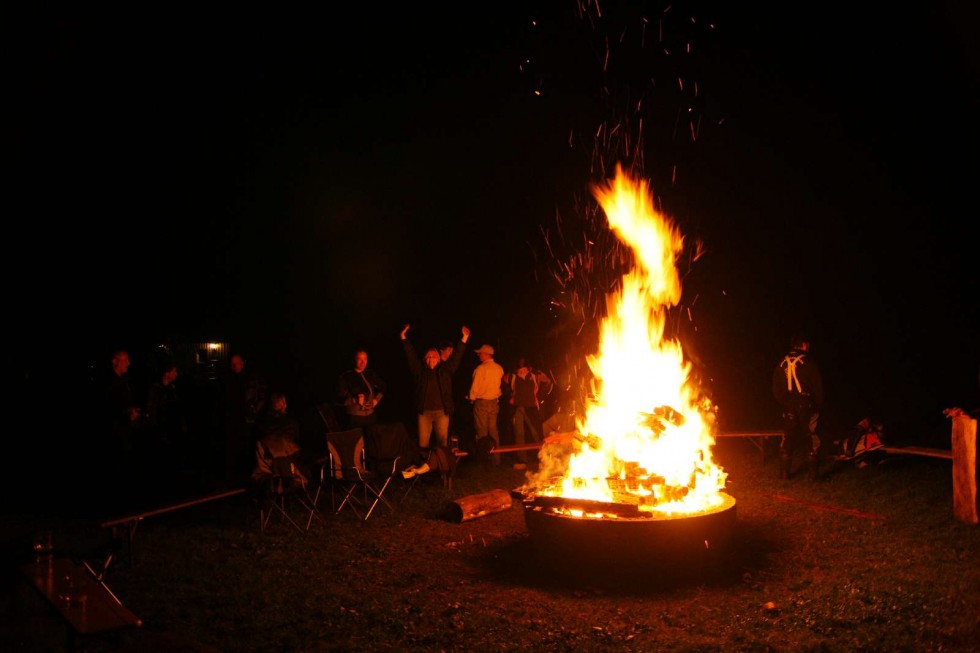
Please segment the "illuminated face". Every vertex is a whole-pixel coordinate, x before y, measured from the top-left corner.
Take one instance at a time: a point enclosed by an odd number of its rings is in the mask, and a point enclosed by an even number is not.
[[[285,412],[287,408],[287,404],[285,396],[277,396],[272,406],[274,411],[280,414]]]
[[[359,372],[363,371],[367,367],[368,361],[368,354],[364,351],[356,352],[354,360],[354,369]]]
[[[120,376],[126,373],[130,365],[130,358],[127,352],[119,352],[112,358],[112,368],[115,373]]]
[[[230,365],[233,372],[237,374],[242,372],[244,367],[245,361],[240,355],[236,354],[237,355],[233,355],[230,361]]]
[[[437,366],[441,360],[439,352],[435,349],[431,349],[426,352],[424,359],[426,363],[431,369]]]
[[[448,360],[452,354],[455,349],[451,346],[439,350],[439,354],[442,360]]]

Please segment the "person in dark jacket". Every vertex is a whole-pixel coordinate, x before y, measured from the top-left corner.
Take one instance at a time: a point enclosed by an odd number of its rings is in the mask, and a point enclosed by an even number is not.
[[[366,428],[379,422],[376,411],[378,405],[387,389],[387,384],[374,369],[368,369],[368,353],[363,350],[357,350],[354,355],[354,368],[345,371],[340,375],[338,383],[337,402],[345,408],[348,428],[362,427]]]
[[[772,392],[781,409],[783,435],[780,451],[780,475],[785,479],[791,476],[794,459],[798,452],[808,450],[808,461],[811,478],[815,480],[817,475],[821,442],[817,432],[820,411],[824,401],[824,390],[820,368],[809,352],[809,339],[801,333],[792,337],[790,351],[782,357],[775,367],[772,379]]]
[[[236,352],[230,357],[229,366],[219,379],[218,419],[222,427],[225,481],[230,485],[238,485],[248,478],[254,461],[255,437],[254,429],[256,422],[266,411],[268,388],[265,379],[255,371],[242,353]]]
[[[411,342],[407,337],[410,325],[406,324],[399,335],[401,339],[408,364],[413,376],[414,386],[414,395],[413,402],[418,418],[418,427],[419,447],[424,451],[428,450],[434,433],[436,446],[446,446],[449,434],[449,422],[454,410],[452,378],[463,357],[470,332],[469,328],[464,325],[461,329],[461,339],[449,358],[443,362],[437,349],[433,348],[427,350],[422,364]]]

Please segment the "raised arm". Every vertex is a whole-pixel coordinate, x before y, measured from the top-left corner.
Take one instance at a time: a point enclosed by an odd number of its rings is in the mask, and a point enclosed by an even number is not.
[[[422,364],[411,342],[407,337],[407,333],[410,327],[410,324],[406,324],[400,334],[400,340],[401,340],[408,365],[413,374],[418,374]]]

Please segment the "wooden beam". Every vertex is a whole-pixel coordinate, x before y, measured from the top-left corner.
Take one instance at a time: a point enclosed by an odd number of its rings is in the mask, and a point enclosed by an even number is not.
[[[897,447],[899,446],[884,446],[883,451],[890,454],[902,454],[924,456],[952,460],[953,456],[952,451],[934,448],[911,446]]]
[[[747,431],[745,432],[739,431],[737,432],[720,432],[716,434],[716,437],[736,438],[756,438],[779,437],[783,435],[783,431]]]
[[[234,490],[224,491],[190,500],[162,507],[107,521],[101,523],[101,527],[110,527],[120,525],[128,522],[141,520],[145,518],[208,502],[244,493],[247,488],[239,488]]]
[[[537,450],[541,448],[542,444],[537,442],[533,443],[518,445],[519,444],[511,445],[501,445],[496,446],[488,453],[495,454],[523,451]]]

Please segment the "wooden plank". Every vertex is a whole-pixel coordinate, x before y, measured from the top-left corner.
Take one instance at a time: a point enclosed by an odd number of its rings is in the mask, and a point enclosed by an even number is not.
[[[940,449],[912,446],[896,447],[898,446],[885,446],[882,450],[887,453],[894,454],[900,454],[915,455],[952,460],[953,458],[952,451]]]
[[[125,551],[120,551],[133,565],[133,548],[135,535],[137,527],[145,518],[158,515],[244,493],[248,490],[244,487],[215,493],[201,497],[105,521],[99,525],[104,528],[111,528],[114,538],[118,540],[122,539],[121,533],[125,530]],[[117,559],[117,553],[111,551],[102,564],[102,570],[96,577],[100,582],[110,566]]]
[[[238,488],[233,490],[223,491],[194,499],[154,509],[107,521],[101,523],[101,527],[111,527],[141,520],[147,517],[154,516],[174,511],[180,509],[244,493],[247,488]]]
[[[783,435],[782,431],[750,431],[746,432],[718,432],[715,437],[736,438],[757,438],[780,437]]]
[[[542,445],[541,443],[531,443],[529,444],[499,445],[491,449],[489,453],[494,454],[535,450],[540,449]]]

